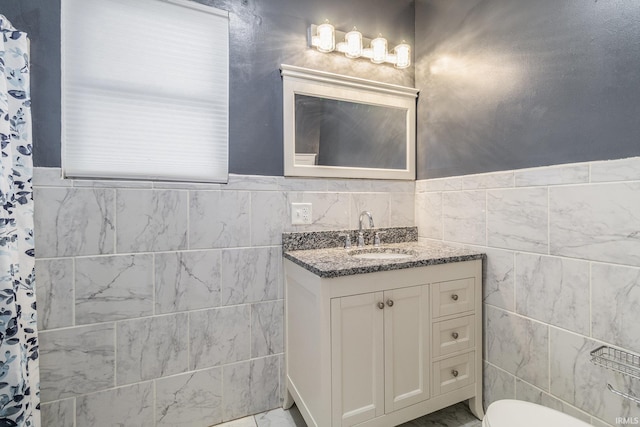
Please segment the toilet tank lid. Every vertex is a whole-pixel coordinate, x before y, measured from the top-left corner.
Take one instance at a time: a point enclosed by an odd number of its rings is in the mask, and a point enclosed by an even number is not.
[[[512,427],[516,425],[519,427],[537,427],[541,426],[552,427],[591,427],[591,425],[566,414],[553,409],[532,403],[518,400],[507,399],[496,401],[489,405],[485,417],[488,427]]]

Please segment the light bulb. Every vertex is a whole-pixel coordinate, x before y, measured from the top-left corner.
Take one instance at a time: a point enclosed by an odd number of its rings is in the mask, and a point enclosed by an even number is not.
[[[410,46],[403,41],[401,44],[397,45],[394,49],[396,56],[395,67],[401,69],[409,67],[411,63]]]
[[[317,47],[318,51],[325,53],[332,52],[335,48],[335,34],[334,27],[327,21],[317,27],[317,31],[318,43]]]
[[[387,40],[380,36],[379,36],[371,41],[372,55],[371,62],[378,64],[385,62],[387,54]]]
[[[345,55],[350,58],[359,58],[362,54],[362,35],[354,26],[354,29],[345,35],[346,49]]]

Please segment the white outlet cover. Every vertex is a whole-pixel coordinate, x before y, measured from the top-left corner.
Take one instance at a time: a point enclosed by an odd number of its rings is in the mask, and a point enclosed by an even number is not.
[[[291,224],[293,225],[312,224],[312,203],[291,203]]]

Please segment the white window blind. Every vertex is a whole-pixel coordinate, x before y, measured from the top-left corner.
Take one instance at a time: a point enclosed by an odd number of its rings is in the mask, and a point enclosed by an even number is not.
[[[62,0],[62,167],[65,177],[77,177],[212,182],[226,182],[228,175],[228,43],[229,24],[228,13],[187,0]]]

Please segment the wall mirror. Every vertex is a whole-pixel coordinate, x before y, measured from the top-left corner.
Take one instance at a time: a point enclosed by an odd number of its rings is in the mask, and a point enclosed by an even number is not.
[[[417,89],[313,70],[282,64],[281,69],[283,80],[284,158],[285,176],[361,178],[415,180],[415,126]]]

